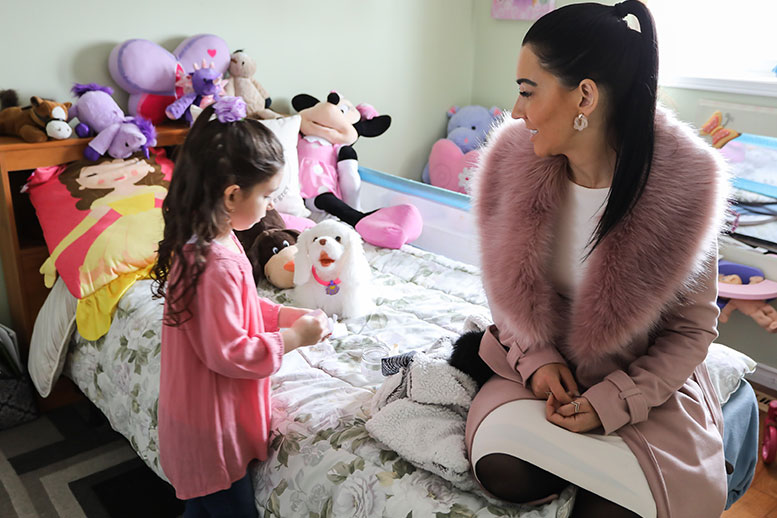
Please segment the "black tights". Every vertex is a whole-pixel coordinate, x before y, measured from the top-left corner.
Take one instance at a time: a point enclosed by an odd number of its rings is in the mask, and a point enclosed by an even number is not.
[[[498,498],[514,503],[523,503],[541,499],[553,494],[559,494],[569,483],[557,476],[521,459],[505,454],[494,453],[485,456],[478,460],[475,467],[477,477],[485,489]],[[596,517],[621,518],[639,518],[638,515],[618,505],[584,489],[578,490],[571,518],[592,518]]]

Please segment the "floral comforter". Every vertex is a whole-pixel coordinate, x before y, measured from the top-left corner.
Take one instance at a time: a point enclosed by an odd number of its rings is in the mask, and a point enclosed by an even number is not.
[[[377,382],[368,380],[360,369],[361,349],[372,344],[384,344],[394,353],[431,350],[441,338],[457,338],[467,315],[490,316],[477,268],[407,246],[395,251],[364,245],[373,271],[375,311],[363,318],[346,320],[347,332],[315,346],[299,349],[285,356],[282,368],[273,376],[273,419],[270,458],[253,466],[256,503],[263,517],[348,518],[427,518],[509,517],[538,518],[567,516],[571,505],[571,487],[554,501],[541,507],[505,506],[488,498],[481,492],[463,492],[441,478],[416,467],[373,439],[365,428]],[[118,305],[110,331],[95,343],[76,336],[64,371],[106,415],[114,428],[127,437],[135,451],[163,479],[158,457],[157,408],[159,386],[162,303],[150,297],[150,281],[139,281],[127,292]],[[259,286],[259,295],[286,304],[292,304],[291,292],[267,287]]]

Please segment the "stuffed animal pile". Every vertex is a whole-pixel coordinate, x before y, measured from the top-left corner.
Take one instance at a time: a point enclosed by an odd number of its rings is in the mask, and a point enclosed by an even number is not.
[[[439,140],[433,145],[428,162],[423,171],[422,180],[432,185],[469,195],[474,172],[480,155],[479,148],[485,144],[487,135],[497,120],[501,119],[502,111],[496,107],[486,108],[477,104],[463,107],[453,106],[448,111],[447,138]]]
[[[213,64],[213,70],[222,77],[228,67],[230,58],[228,46],[222,38],[209,34],[199,34],[186,39],[171,53],[157,44],[148,40],[138,39],[127,40],[114,48],[109,57],[109,69],[111,76],[118,85],[130,94],[128,110],[130,114],[142,116],[157,125],[166,120],[165,109],[177,99],[186,96],[186,78],[195,72],[194,64],[199,67],[203,60]]]

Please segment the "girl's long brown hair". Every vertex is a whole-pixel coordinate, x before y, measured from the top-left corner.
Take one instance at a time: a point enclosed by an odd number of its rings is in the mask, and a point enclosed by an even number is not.
[[[200,114],[179,151],[169,190],[162,207],[165,226],[163,239],[159,242],[158,257],[153,270],[154,285],[153,292],[156,297],[165,297],[167,301],[164,325],[178,326],[190,319],[193,314],[189,308],[195,295],[199,279],[206,266],[207,257],[212,240],[228,228],[228,216],[223,201],[224,190],[230,185],[237,185],[245,191],[279,173],[284,164],[282,145],[270,130],[257,120],[247,119],[224,123],[215,118],[211,121],[214,111],[212,104]],[[188,242],[191,249],[183,254]]]

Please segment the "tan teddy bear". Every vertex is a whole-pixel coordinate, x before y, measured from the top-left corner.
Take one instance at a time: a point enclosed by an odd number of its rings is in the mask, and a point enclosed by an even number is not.
[[[225,92],[227,96],[237,96],[242,97],[246,104],[247,116],[252,118],[271,119],[282,117],[282,115],[275,112],[269,108],[271,100],[267,92],[253,76],[257,68],[254,60],[240,49],[232,53],[228,70],[230,75],[225,86]]]

